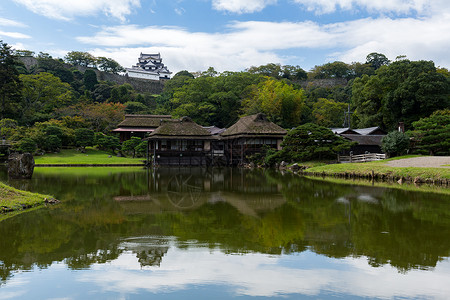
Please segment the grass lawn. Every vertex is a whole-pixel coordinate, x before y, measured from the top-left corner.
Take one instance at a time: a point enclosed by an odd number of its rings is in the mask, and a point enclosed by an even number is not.
[[[0,221],[22,212],[26,209],[28,209],[43,205],[46,199],[52,199],[52,197],[50,196],[18,190],[12,187],[6,185],[0,182]]]
[[[101,164],[142,164],[143,158],[139,158],[117,157],[108,152],[94,149],[92,148],[87,148],[86,153],[82,153],[74,149],[65,149],[58,153],[49,153],[42,156],[35,156],[34,159],[36,165],[49,164],[87,164],[92,165]]]
[[[425,179],[429,178],[432,179],[450,179],[450,169],[442,168],[433,168],[411,167],[391,167],[385,165],[388,161],[414,157],[415,156],[405,156],[399,157],[378,161],[362,163],[355,163],[333,164],[313,167],[306,170],[306,172],[332,174],[353,173],[357,175],[370,175],[373,171],[377,174],[385,174],[397,177],[409,177],[414,178],[419,177]]]

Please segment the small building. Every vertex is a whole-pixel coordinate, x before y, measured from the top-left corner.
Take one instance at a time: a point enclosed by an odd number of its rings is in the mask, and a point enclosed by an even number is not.
[[[168,70],[168,68],[162,63],[162,59],[160,53],[156,54],[145,54],[141,53],[138,59],[138,63],[130,68],[126,68],[127,74],[129,77],[145,79],[152,80],[157,80],[170,79],[170,75],[173,73]]]
[[[149,154],[152,155],[153,164],[160,165],[183,165],[196,166],[209,165],[213,164],[213,158],[212,143],[217,140],[217,136],[213,136],[210,131],[206,129],[194,122],[188,117],[184,117],[178,120],[173,120],[167,119],[163,120],[160,126],[147,137],[148,143]]]
[[[263,147],[269,147],[277,150],[281,150],[281,143],[287,131],[274,123],[269,121],[264,114],[258,113],[258,114],[242,117],[233,125],[220,134],[222,140],[224,143],[225,156],[227,159],[229,165],[236,165],[244,163],[247,161],[247,157],[260,152],[263,151]]]
[[[348,154],[350,151],[354,155],[369,153],[382,153],[381,144],[382,146],[382,139],[386,134],[386,132],[378,127],[371,127],[367,128],[358,129],[342,128],[330,128],[334,133],[341,136],[346,139],[352,141],[359,143],[343,154]]]
[[[118,128],[112,131],[120,134],[120,142],[122,142],[131,139],[132,136],[143,138],[147,136],[160,126],[163,120],[168,120],[172,118],[171,115],[137,115],[127,114],[122,122],[118,126]]]

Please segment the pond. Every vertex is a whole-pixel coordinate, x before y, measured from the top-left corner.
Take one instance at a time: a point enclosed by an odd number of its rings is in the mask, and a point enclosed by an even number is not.
[[[4,169],[0,170],[0,180],[21,189],[53,195],[62,202],[57,205],[31,211],[0,222],[0,299],[253,299],[276,298],[284,299],[375,298],[420,298],[447,299],[450,294],[450,195],[389,188],[334,183],[271,171],[229,169],[163,168],[155,170],[136,168],[36,168],[32,180],[8,180]]]

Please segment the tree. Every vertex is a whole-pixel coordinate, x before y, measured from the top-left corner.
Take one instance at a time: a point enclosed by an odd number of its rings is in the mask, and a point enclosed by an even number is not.
[[[35,52],[34,51],[26,50],[15,50],[14,52],[16,56],[23,57],[34,57]]]
[[[106,135],[102,133],[96,133],[95,136],[95,144],[99,146],[100,149],[105,150],[111,150],[114,154],[116,149],[120,148],[120,145],[119,138],[115,136],[107,135]]]
[[[91,91],[93,91],[95,87],[98,83],[97,76],[94,70],[86,70],[84,74],[84,82],[85,88]]]
[[[69,105],[73,100],[74,96],[71,88],[69,84],[63,82],[57,77],[49,73],[43,72],[36,75],[19,75],[24,87],[22,92],[21,111],[21,121],[26,124],[31,124],[38,120],[39,113],[49,113],[58,108]]]
[[[425,154],[436,155],[450,155],[450,108],[436,111],[428,117],[423,118],[413,123],[414,130],[411,133],[414,139],[417,152]]]
[[[116,74],[121,73],[119,72],[124,72],[125,70],[118,62],[113,59],[104,57],[98,57],[97,60],[97,64],[98,68],[102,71],[111,73]]]
[[[69,63],[75,66],[80,65],[78,66],[90,67],[94,67],[96,63],[96,58],[92,55],[87,52],[75,51],[71,51],[65,56],[65,60]]]
[[[11,117],[15,116],[18,109],[17,102],[19,102],[22,83],[19,77],[19,73],[15,67],[15,60],[16,58],[10,46],[9,46],[0,39],[0,118]]]
[[[381,66],[386,65],[386,66],[390,64],[390,60],[383,54],[382,54],[374,52],[369,54],[368,54],[366,58],[366,64],[368,64],[373,68],[376,70],[380,68]]]
[[[336,78],[351,79],[354,75],[351,66],[343,62],[335,61],[336,62],[327,63],[321,66],[316,66],[311,70],[310,74],[311,78],[315,79]]]
[[[282,150],[268,157],[267,161],[270,165],[283,160],[285,161],[296,162],[318,159],[324,159],[335,158],[337,153],[343,150],[349,149],[354,143],[350,142],[335,134],[329,129],[325,127],[310,123],[301,125],[289,131],[281,144]]]
[[[122,148],[120,149],[124,152],[132,152],[133,154],[133,158],[135,157],[136,153],[136,147],[141,143],[141,139],[138,137],[131,137],[131,139],[127,140],[122,143]]]
[[[365,76],[355,79],[353,83],[352,94],[352,101],[355,108],[355,114],[361,121],[361,126],[381,126],[389,130],[395,128],[398,122],[404,122],[407,129],[411,123],[429,115],[436,110],[445,108],[450,106],[450,79],[444,75],[437,72],[433,62],[429,61],[410,61],[405,59],[394,62],[387,66],[383,66],[378,69],[375,76]]]
[[[36,148],[36,143],[33,139],[29,138],[23,138],[23,139],[19,141],[15,147],[15,151],[16,150],[22,153],[33,153],[36,151],[37,147]]]
[[[392,131],[387,134],[387,135],[383,137],[382,142],[382,150],[390,156],[392,157],[402,155],[406,153],[409,148],[410,142],[409,135],[406,134],[402,132],[396,131]]]
[[[287,128],[296,126],[300,123],[302,110],[305,100],[303,90],[297,90],[290,85],[282,81],[278,81],[269,77],[267,80],[257,85],[253,86],[253,92],[243,101],[244,111],[248,115],[261,112],[267,116],[269,120],[278,124],[283,127]]]
[[[125,108],[125,113],[130,114],[147,114],[149,111],[148,107],[142,103],[133,101],[129,101],[124,104]]]
[[[94,135],[94,131],[90,129],[86,128],[80,128],[75,130],[75,144],[83,148],[83,150],[88,146],[93,146],[95,141]]]
[[[319,98],[317,102],[313,104],[313,108],[312,113],[314,116],[316,125],[317,124],[328,128],[333,127],[338,127],[342,126],[344,118],[344,112],[347,110],[348,104],[340,102],[335,102],[334,100],[330,99],[323,98]]]
[[[14,135],[18,126],[18,124],[16,120],[10,119],[5,118],[0,120],[0,133],[1,137],[3,137],[7,139]]]

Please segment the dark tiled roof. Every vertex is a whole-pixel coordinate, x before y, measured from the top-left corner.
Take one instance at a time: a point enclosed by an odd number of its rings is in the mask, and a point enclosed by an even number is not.
[[[233,125],[224,131],[221,135],[224,137],[243,135],[247,136],[250,135],[284,135],[288,132],[276,124],[269,121],[265,116],[265,114],[258,114],[242,117]]]
[[[374,135],[387,134],[377,126],[376,127],[372,127],[359,129],[355,129],[353,130],[362,135]]]
[[[336,134],[360,134],[360,133],[353,129],[351,129],[347,127],[345,128],[331,128],[332,132]]]
[[[194,138],[211,139],[213,138],[210,132],[206,129],[194,122],[188,117],[184,117],[179,120],[163,120],[162,124],[153,132],[149,135],[149,139],[156,138],[178,138],[176,137],[185,138]]]
[[[156,128],[160,126],[161,120],[164,120],[171,119],[171,115],[125,115],[125,119],[118,126],[119,128],[124,127],[154,128]]]
[[[373,135],[345,134],[340,135],[347,139],[353,141],[358,142],[359,145],[374,145],[381,146],[382,142],[381,143],[382,138],[386,135]]]

